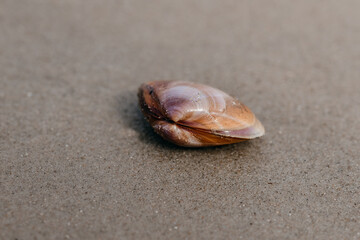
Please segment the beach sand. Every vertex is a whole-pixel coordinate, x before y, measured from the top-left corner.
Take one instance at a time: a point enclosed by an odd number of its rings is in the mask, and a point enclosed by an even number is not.
[[[338,1],[228,1],[151,1],[41,0],[27,1],[0,0],[0,239],[360,239],[360,233],[360,124],[360,13],[360,1]],[[186,80],[211,85],[236,97],[250,108],[265,126],[266,135],[258,139],[221,147],[195,149],[181,148],[166,142],[156,135],[143,117],[137,105],[137,89],[143,81],[160,80]]]

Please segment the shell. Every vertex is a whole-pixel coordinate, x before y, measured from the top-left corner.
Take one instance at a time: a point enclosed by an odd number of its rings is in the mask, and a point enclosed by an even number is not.
[[[224,92],[206,85],[180,81],[151,81],[141,85],[138,92],[139,104],[143,113],[155,131],[165,139],[178,145],[188,147],[197,147],[221,145],[235,143],[262,136],[265,132],[264,127],[251,111],[249,108]]]

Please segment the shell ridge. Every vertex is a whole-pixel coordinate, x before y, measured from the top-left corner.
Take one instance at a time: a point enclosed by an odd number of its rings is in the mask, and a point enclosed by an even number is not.
[[[225,131],[216,131],[205,129],[200,129],[194,128],[184,125],[179,124],[180,127],[191,130],[195,130],[199,132],[207,133],[215,135],[221,137],[225,137],[235,139],[248,139],[248,137],[244,136],[239,137],[235,136],[233,136]],[[230,130],[229,132],[231,132]]]
[[[223,115],[220,117],[225,118],[226,118],[238,123],[240,124],[238,125],[245,125],[246,127],[251,126],[254,122],[255,117],[253,120],[252,124],[247,123],[247,122],[236,118],[226,113],[225,114],[221,113],[212,113],[215,115],[221,115],[219,114]]]

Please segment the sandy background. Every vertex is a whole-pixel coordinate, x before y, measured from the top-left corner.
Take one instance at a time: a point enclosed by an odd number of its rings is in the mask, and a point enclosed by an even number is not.
[[[272,1],[268,0],[258,1],[160,1],[32,0],[0,0],[0,239],[269,239],[360,239],[360,125],[360,1]],[[202,149],[185,149],[168,144],[153,133],[137,108],[136,90],[141,83],[157,79],[172,79],[196,81],[217,87],[237,97],[254,111],[267,130],[266,137],[248,142],[221,147]]]

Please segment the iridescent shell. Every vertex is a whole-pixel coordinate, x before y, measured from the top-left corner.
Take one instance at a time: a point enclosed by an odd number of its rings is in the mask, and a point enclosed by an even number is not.
[[[138,93],[140,108],[155,131],[165,139],[180,146],[193,147],[214,146],[234,143],[262,136],[265,132],[264,127],[251,111],[246,106],[222,91],[205,85],[190,82],[174,81],[152,81],[141,85]]]

